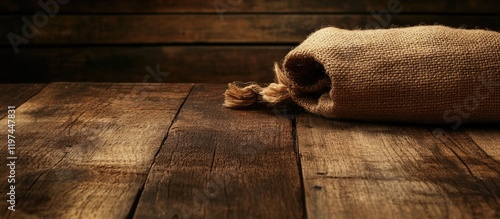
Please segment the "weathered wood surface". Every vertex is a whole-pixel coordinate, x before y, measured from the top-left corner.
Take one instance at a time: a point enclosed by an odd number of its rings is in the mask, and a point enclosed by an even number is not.
[[[324,12],[351,13],[356,13],[380,10],[387,10],[389,4],[401,4],[404,8],[406,12],[419,13],[499,13],[499,8],[496,0],[486,0],[476,1],[472,0],[452,1],[418,0],[420,1],[404,0],[359,0],[355,1],[327,0],[306,1],[284,0],[277,1],[255,0],[214,0],[210,1],[188,0],[181,1],[173,0],[122,1],[118,0],[101,1],[96,0],[89,0],[85,1],[71,1],[63,5],[59,9],[60,13],[174,13],[197,12],[211,13],[222,12],[230,13],[232,12],[241,13],[258,13],[262,12],[273,13],[292,13],[309,12],[313,13]],[[0,12],[17,13],[31,13],[41,10],[37,0],[26,0],[21,2],[16,0],[2,0],[0,3]]]
[[[44,84],[0,84],[0,120],[7,115],[7,106],[13,106],[18,107],[35,95],[47,85]]]
[[[500,133],[498,130],[498,126],[491,126],[489,127],[469,127],[465,129],[467,134],[479,145],[486,155],[497,161],[500,161]],[[500,184],[497,184],[498,187]]]
[[[143,66],[159,64],[167,65],[170,61],[163,59],[155,63],[142,61],[164,57],[180,63],[173,68],[167,82],[182,82],[221,83],[232,80],[269,82],[273,75],[260,73],[269,68],[272,62],[283,58],[285,54],[282,49],[272,50],[248,49],[248,47],[293,47],[305,39],[310,33],[324,26],[335,26],[348,29],[385,28],[399,26],[437,23],[456,27],[485,28],[500,31],[500,7],[496,0],[448,0],[444,1],[426,0],[355,0],[351,1],[331,0],[300,1],[292,0],[211,0],[207,1],[189,0],[100,1],[96,0],[81,1],[41,0],[0,0],[0,37],[0,56],[7,64],[0,66],[0,71],[10,73],[0,79],[0,83],[45,83],[57,81],[90,82],[143,82]],[[164,56],[158,52],[171,47],[180,47],[179,57],[186,55],[187,59],[172,58],[169,52]],[[15,52],[8,37],[9,33],[18,34],[17,41],[23,41],[19,53]],[[25,24],[24,17],[31,23],[37,13],[37,25]],[[56,16],[44,18],[44,10]],[[191,52],[200,49],[200,55]],[[194,60],[186,65],[190,57]],[[95,56],[95,51],[103,54]],[[53,5],[57,2],[67,3]]]
[[[302,41],[312,32],[324,26],[335,26],[349,29],[364,28],[387,28],[393,26],[400,26],[438,23],[455,27],[484,28],[500,31],[500,8],[494,0],[438,1],[429,0],[413,1],[383,0],[331,1],[327,0],[313,1],[297,1],[289,0],[275,1],[253,0],[248,1],[232,0],[198,1],[194,0],[178,1],[160,1],[156,0],[138,1],[70,1],[66,4],[57,6],[57,16],[49,17],[45,22],[41,16],[37,19],[44,24],[26,31],[34,36],[24,36],[22,29],[26,27],[23,16],[33,23],[32,15],[44,9],[37,2],[55,2],[55,0],[45,1],[31,0],[25,1],[1,0],[0,5],[0,35],[5,36],[0,39],[0,58],[9,64],[0,66],[0,71],[9,72],[6,77],[0,78],[0,82],[42,83],[55,81],[122,82],[143,82],[145,66],[159,64],[172,68],[170,77],[163,82],[185,82],[222,83],[230,80],[255,81],[270,81],[273,74],[266,74],[272,62],[283,58],[288,48],[295,46]],[[7,36],[10,32],[25,38],[26,42],[20,46],[20,52],[16,54]],[[270,47],[268,51],[248,47]],[[156,60],[162,58],[153,64],[144,60]],[[170,66],[170,62],[179,64]],[[177,57],[188,57],[184,60]]]
[[[136,211],[136,218],[303,218],[303,204],[298,163],[294,148],[292,124],[290,118],[263,111],[242,111],[222,108],[224,85],[196,85],[184,105],[171,129],[161,150],[156,158]]]
[[[16,120],[17,158],[16,177],[16,212],[7,211],[7,202],[0,202],[0,218],[285,218],[500,218],[500,131],[498,126],[464,126],[456,131],[442,126],[443,133],[432,127],[407,124],[388,124],[330,120],[305,113],[297,115],[289,114],[282,108],[243,110],[232,110],[221,107],[225,85],[72,83],[55,83],[47,85],[0,85],[0,91],[10,95],[17,101]],[[0,187],[5,192],[8,187],[6,172],[3,172]],[[0,140],[6,142],[7,126],[0,129]],[[0,98],[1,104],[13,102],[8,95]],[[5,117],[0,123],[7,124]],[[1,163],[5,167],[7,159]]]
[[[412,15],[338,15],[292,14],[226,15],[222,21],[218,15],[197,14],[181,15],[60,15],[50,19],[47,25],[37,29],[35,37],[19,47],[17,55],[6,36],[0,39],[0,57],[6,64],[0,66],[0,71],[7,73],[0,82],[26,82],[31,83],[56,81],[127,82],[143,82],[148,73],[143,69],[148,65],[154,67],[157,63],[170,76],[152,82],[172,82],[221,83],[234,80],[270,82],[273,76],[270,70],[273,62],[282,60],[289,50],[305,39],[310,33],[324,26],[334,26],[351,29],[358,28],[383,27],[439,23],[457,27],[464,26],[468,28],[481,27],[500,31],[500,16],[472,16],[456,15],[452,16],[432,15],[428,16]],[[0,16],[0,35],[7,36],[10,32],[22,35],[23,21],[17,16]]]
[[[483,16],[443,15],[431,16],[409,15],[351,15],[310,15],[296,14],[274,15],[226,15],[222,20],[216,15],[174,15],[83,15],[79,16],[63,15],[55,16],[41,28],[36,28],[35,37],[30,38],[28,45],[66,45],[135,44],[182,43],[239,43],[243,44],[256,43],[298,43],[302,41],[311,33],[325,26],[334,26],[348,29],[365,28],[387,28],[393,25],[399,26],[437,23],[456,27],[465,26],[469,28],[489,28],[493,30],[500,30],[500,16],[487,17]],[[17,16],[0,16],[0,35],[5,36],[10,32],[21,35],[24,22]],[[0,39],[0,45],[7,46],[12,45],[6,36]]]
[[[500,165],[499,160],[488,155],[480,148],[488,145],[475,142],[462,131],[450,131],[444,135],[420,126],[333,121],[307,114],[298,116],[297,121],[298,144],[301,160],[307,209],[307,215],[312,218],[408,218],[500,218]]]
[[[7,210],[7,202],[3,201],[0,205],[0,217],[5,218],[125,218],[134,207],[134,201],[140,192],[155,156],[171,123],[193,85],[187,84],[168,84],[160,85],[138,84],[80,84],[59,83],[51,84],[16,110],[16,153],[18,157],[16,171],[16,212]],[[6,143],[7,130],[3,127],[0,131],[0,136]],[[7,179],[0,182],[2,191],[8,187]],[[5,117],[0,123],[7,124]]]
[[[291,46],[180,46],[106,47],[44,48],[22,48],[18,54],[14,56],[11,48],[0,48],[0,59],[8,64],[0,65],[0,72],[5,73],[1,80],[14,80],[20,72],[24,72],[22,80],[36,79],[44,76],[53,81],[75,81],[126,82],[181,82],[185,81],[211,83],[226,81],[250,81],[269,82],[273,80],[272,66],[274,61],[281,61],[291,48]],[[166,73],[157,79],[144,69],[149,65],[156,73],[156,65],[160,66],[160,71]]]

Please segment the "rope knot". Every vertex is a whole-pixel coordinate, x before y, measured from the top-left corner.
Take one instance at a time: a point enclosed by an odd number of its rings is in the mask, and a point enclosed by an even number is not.
[[[230,108],[245,108],[253,106],[260,103],[270,106],[274,106],[284,104],[290,101],[291,99],[289,88],[291,82],[286,76],[284,72],[280,69],[279,64],[275,62],[274,64],[275,82],[263,87],[254,82],[247,83],[237,82],[228,83],[228,88],[225,92],[225,101],[223,105]]]

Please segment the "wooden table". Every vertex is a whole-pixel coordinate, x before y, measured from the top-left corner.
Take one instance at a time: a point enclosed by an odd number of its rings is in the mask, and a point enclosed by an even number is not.
[[[367,123],[331,120],[305,113],[294,115],[281,108],[249,110],[233,110],[222,107],[224,85],[194,84],[126,84],[92,83],[53,83],[48,85],[34,84],[0,85],[2,154],[4,162],[1,183],[3,198],[0,207],[0,218],[267,218],[500,218],[500,128],[477,126],[463,127],[454,131],[449,128],[416,125]],[[8,136],[8,105],[15,106],[15,184],[7,183],[9,163],[6,144]],[[15,212],[8,210],[9,185],[15,185]],[[438,132],[436,128],[440,128],[447,133]]]

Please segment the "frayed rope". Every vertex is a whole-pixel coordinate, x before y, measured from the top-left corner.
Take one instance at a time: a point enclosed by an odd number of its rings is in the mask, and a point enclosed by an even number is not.
[[[252,82],[248,83],[234,82],[228,84],[228,89],[224,92],[225,100],[223,106],[231,108],[245,108],[253,106],[260,103],[269,106],[274,106],[284,104],[291,102],[291,98],[289,90],[291,83],[279,66],[279,64],[275,62],[274,64],[275,82],[270,84],[266,87],[262,87],[256,83]]]

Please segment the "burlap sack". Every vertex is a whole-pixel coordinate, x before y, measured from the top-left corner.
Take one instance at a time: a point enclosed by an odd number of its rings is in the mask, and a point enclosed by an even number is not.
[[[251,106],[255,100],[278,104],[290,99],[309,112],[331,118],[350,119],[373,121],[391,121],[441,124],[455,122],[500,122],[500,33],[494,31],[457,29],[441,26],[417,26],[415,27],[369,30],[346,30],[330,27],[322,29],[312,34],[285,57],[281,68],[276,68],[277,82],[263,88],[255,84],[245,87],[239,87],[232,84],[226,92],[226,106],[231,107]]]

